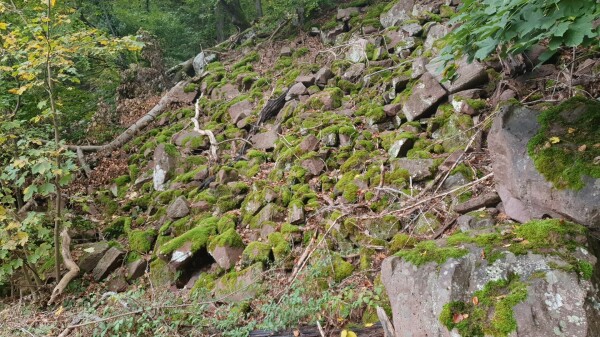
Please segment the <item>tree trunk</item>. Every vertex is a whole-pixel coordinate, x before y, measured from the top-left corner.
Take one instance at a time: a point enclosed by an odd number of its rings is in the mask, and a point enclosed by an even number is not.
[[[215,5],[215,14],[214,12],[216,23],[216,27],[217,43],[219,43],[225,40],[224,31],[224,11],[223,6],[222,6],[220,1],[218,1]]]
[[[237,27],[240,31],[244,31],[251,26],[244,13],[241,7],[239,0],[218,0],[225,12],[227,12],[231,17],[231,21],[233,25]]]
[[[255,0],[256,16],[257,18],[261,18],[263,16],[262,1],[263,0]]]

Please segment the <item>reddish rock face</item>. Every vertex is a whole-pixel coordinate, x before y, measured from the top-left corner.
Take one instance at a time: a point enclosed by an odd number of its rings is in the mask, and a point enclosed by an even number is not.
[[[561,190],[555,189],[536,169],[533,162],[528,154],[527,145],[529,141],[538,131],[537,112],[526,108],[511,106],[505,106],[498,113],[488,137],[488,144],[492,158],[492,164],[498,193],[501,197],[506,214],[510,217],[520,222],[525,222],[535,218],[541,218],[548,216],[568,219],[591,228],[600,228],[600,179],[594,179],[590,177],[584,177],[585,186],[581,190],[575,191],[567,189]]]
[[[420,118],[433,111],[441,100],[445,98],[447,94],[446,91],[431,74],[425,72],[422,76],[419,83],[415,85],[411,95],[403,107],[403,111],[408,121],[412,121]]]
[[[244,248],[240,247],[218,246],[213,249],[213,250],[209,252],[219,266],[224,269],[229,269],[233,267],[240,259]]]
[[[123,260],[124,252],[115,247],[111,247],[104,255],[93,270],[92,274],[95,280],[99,281],[103,279],[120,266]]]

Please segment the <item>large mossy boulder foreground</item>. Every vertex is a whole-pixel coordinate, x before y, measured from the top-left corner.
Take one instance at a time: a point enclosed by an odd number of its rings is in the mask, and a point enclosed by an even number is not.
[[[583,226],[557,220],[538,220],[514,227],[504,226],[491,227],[469,232],[459,232],[443,240],[420,242],[410,248],[404,248],[382,263],[382,281],[388,293],[391,303],[394,323],[398,337],[435,336],[506,336],[517,337],[576,336],[595,336],[600,327],[597,261],[592,252],[596,251],[598,243]]]
[[[580,98],[574,98],[562,104],[541,112],[514,105],[507,105],[500,109],[489,134],[488,141],[498,193],[502,200],[507,215],[518,221],[523,222],[547,216],[566,218],[591,228],[600,229],[600,103]]]

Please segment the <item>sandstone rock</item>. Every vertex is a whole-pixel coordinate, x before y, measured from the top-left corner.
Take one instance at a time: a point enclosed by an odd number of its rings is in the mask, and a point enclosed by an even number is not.
[[[348,42],[350,46],[349,50],[346,54],[346,59],[352,62],[357,63],[365,60],[367,56],[366,51],[368,43],[366,39],[359,38],[359,39],[352,40]]]
[[[471,213],[459,216],[456,221],[458,226],[459,230],[464,232],[469,231],[474,229],[478,229],[495,226],[495,222],[491,215],[487,212],[478,212],[478,214],[473,214]]]
[[[448,176],[442,185],[442,189],[446,190],[450,190],[464,185],[470,182],[470,180],[461,173],[459,171],[458,173],[452,174]]]
[[[422,75],[420,80],[414,87],[412,93],[406,103],[403,107],[403,111],[408,121],[416,120],[433,111],[441,100],[446,97],[446,91],[428,72]]]
[[[142,258],[128,264],[127,269],[127,279],[132,280],[138,279],[140,277],[144,275],[148,267],[148,261]]]
[[[398,103],[399,104],[393,104],[385,105],[383,108],[383,109],[385,113],[388,117],[392,117],[396,116],[399,111],[401,111],[402,107],[402,105]]]
[[[237,97],[240,93],[237,87],[230,83],[227,83],[222,87],[215,89],[211,92],[211,99],[215,100],[219,99],[226,100],[231,100]]]
[[[344,33],[345,29],[344,28],[344,24],[339,23],[339,25],[332,29],[327,31],[321,31],[320,34],[321,39],[323,44],[326,45],[334,44],[336,40],[340,35]]]
[[[166,213],[168,218],[173,219],[177,219],[182,218],[188,215],[190,211],[189,208],[188,203],[185,197],[183,196],[179,196],[174,202],[170,204],[168,208]]]
[[[82,272],[88,272],[92,271],[109,248],[108,242],[104,241],[99,242],[82,244],[74,246],[73,251],[79,253],[77,254],[82,254],[79,259],[77,264]]]
[[[458,213],[464,213],[479,209],[485,207],[496,206],[501,200],[497,193],[493,192],[489,192],[491,193],[486,193],[473,198],[463,203],[459,204],[454,207],[454,211]]]
[[[423,57],[417,57],[412,63],[412,69],[411,76],[413,79],[418,78],[426,72],[426,66],[428,61],[427,58]]]
[[[123,260],[124,252],[119,249],[115,247],[110,247],[112,248],[108,249],[93,270],[92,275],[97,282],[103,279],[120,266]]]
[[[262,224],[266,222],[276,222],[285,220],[285,214],[280,206],[273,203],[269,203],[264,206],[256,216],[257,218],[257,227],[262,227]]]
[[[281,48],[280,52],[280,56],[288,57],[292,55],[291,47],[285,46]]]
[[[433,175],[432,171],[435,165],[434,160],[432,159],[416,159],[398,158],[390,161],[391,168],[392,170],[403,169],[407,170],[415,183],[423,180],[429,178]]]
[[[443,63],[438,59],[431,61],[426,67],[429,72],[434,75],[446,90],[451,94],[461,91],[474,88],[475,88],[488,82],[488,75],[485,66],[479,62],[475,61],[469,64],[465,58],[463,58],[456,62],[457,68],[456,72],[458,77],[451,83],[443,81]]]
[[[309,87],[313,85],[314,84],[316,79],[314,75],[301,75],[296,78],[296,82],[302,83],[305,87]]]
[[[398,93],[402,92],[410,81],[409,77],[405,75],[399,75],[401,76],[396,76],[392,78],[392,87],[395,92]]]
[[[323,160],[320,158],[310,158],[302,161],[301,166],[306,169],[311,176],[317,176],[321,174],[325,168],[325,164]]]
[[[217,264],[222,268],[227,270],[233,267],[240,260],[243,250],[244,252],[244,247],[219,246],[217,246],[209,252],[214,259]]]
[[[117,293],[126,291],[129,286],[129,285],[124,275],[120,274],[116,274],[115,277],[114,277],[107,282],[107,286],[108,290],[113,292],[117,292]]]
[[[419,36],[423,31],[423,27],[417,23],[412,22],[414,23],[405,24],[400,27],[401,32],[407,36],[413,37],[414,36]]]
[[[216,182],[221,185],[236,181],[240,178],[239,177],[238,171],[229,167],[224,167],[217,173],[216,178]]]
[[[243,119],[248,117],[252,114],[253,106],[248,100],[244,100],[239,102],[232,105],[228,110],[230,116],[233,123],[237,123]]]
[[[170,179],[176,167],[176,157],[171,154],[167,153],[165,149],[165,144],[161,142],[157,147],[154,152],[153,160],[154,164],[153,177],[153,185],[155,190],[159,191],[163,191],[165,188],[165,182]]]
[[[440,24],[435,24],[429,28],[426,39],[423,46],[424,46],[425,50],[431,50],[434,46],[436,41],[447,35],[449,32],[448,28],[444,25]]]
[[[382,265],[382,280],[391,302],[394,326],[403,328],[397,332],[397,337],[440,336],[460,336],[456,330],[451,331],[439,321],[444,306],[452,302],[463,302],[466,308],[471,308],[476,291],[481,291],[485,286],[494,287],[505,296],[510,296],[520,286],[519,302],[510,308],[517,327],[507,335],[517,337],[538,337],[555,336],[557,331],[563,336],[596,336],[600,330],[600,312],[584,303],[597,303],[599,299],[597,282],[583,278],[571,269],[572,264],[558,255],[544,255],[534,252],[516,255],[501,246],[494,248],[496,259],[492,264],[485,258],[484,249],[471,244],[458,246],[464,247],[463,256],[440,262],[429,262],[418,266],[400,257],[392,257],[385,259]],[[585,244],[571,253],[574,259],[590,265],[596,265],[596,259],[588,251],[590,244]],[[496,304],[502,298],[496,298],[490,308],[483,304],[485,297],[478,297],[478,308],[484,311],[484,320],[494,313]],[[494,232],[494,228],[475,232],[471,236]],[[444,247],[444,241],[437,241],[436,245]],[[464,309],[463,313],[468,314],[470,309]]]
[[[228,303],[236,303],[253,298],[257,295],[261,288],[261,284],[263,277],[263,272],[261,263],[257,263],[235,274],[227,274],[216,281],[214,292],[215,298],[219,298]]]
[[[278,132],[278,128],[273,128],[273,129],[265,132],[256,134],[251,137],[251,142],[253,143],[253,147],[257,149],[264,150],[270,150],[275,148],[275,143],[279,137]]]
[[[343,96],[343,92],[337,88],[334,90],[330,90],[326,89],[311,96],[310,100],[315,103],[312,104],[314,108],[318,108],[325,111],[328,110],[338,109],[341,105],[341,96]]]
[[[528,155],[527,145],[530,139],[536,134],[540,127],[536,117],[537,112],[529,109],[511,105],[502,107],[494,121],[492,128],[488,137],[488,143],[491,150],[493,170],[498,192],[503,202],[506,214],[517,221],[524,222],[534,218],[541,218],[546,216],[563,217],[589,227],[600,228],[600,202],[598,202],[600,194],[600,180],[589,177],[584,177],[585,186],[577,191],[567,189],[561,190],[556,189],[541,175],[537,171],[531,159]]]
[[[315,83],[320,86],[322,86],[326,85],[328,80],[334,77],[334,75],[329,67],[323,66],[315,75]]]
[[[318,147],[319,143],[319,139],[315,136],[311,134],[310,134],[303,139],[299,145],[299,148],[302,153],[307,153],[313,151],[315,151]]]
[[[351,17],[355,16],[359,14],[359,8],[355,7],[350,7],[346,8],[338,8],[336,18],[339,21],[344,21],[344,22],[348,21],[352,18]]]
[[[306,86],[301,82],[298,82],[293,85],[288,91],[285,98],[287,102],[288,101],[297,98],[302,95],[308,94]]]
[[[415,3],[415,0],[408,0],[404,1],[399,1],[388,11],[380,15],[380,23],[384,28],[388,28],[392,26],[395,26],[404,21],[411,19],[409,16]]]
[[[403,157],[406,156],[407,152],[412,148],[414,144],[414,140],[410,138],[405,138],[397,140],[391,145],[391,146],[388,151],[388,155],[389,154],[391,158]]]
[[[174,272],[181,270],[193,259],[194,253],[192,250],[192,242],[188,241],[172,252],[168,264],[169,269]],[[164,259],[164,256],[158,256]]]
[[[183,130],[183,131],[176,133],[172,138],[173,143],[178,147],[185,146],[188,148],[190,147],[192,142],[194,142],[197,138],[207,145],[200,146],[200,148],[208,148],[209,144],[208,140],[201,137],[206,137],[201,135],[195,131],[187,131]]]
[[[288,212],[288,220],[287,220],[290,224],[295,225],[303,223],[305,220],[305,215],[303,206],[295,203],[289,207]]]
[[[353,82],[355,82],[360,78],[364,71],[366,67],[364,63],[355,63],[350,66],[342,76],[343,79]]]

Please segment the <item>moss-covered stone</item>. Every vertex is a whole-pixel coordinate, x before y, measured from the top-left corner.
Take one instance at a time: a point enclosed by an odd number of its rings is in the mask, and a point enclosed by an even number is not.
[[[170,270],[166,262],[160,259],[156,259],[150,263],[150,278],[154,286],[162,286],[170,284],[175,278],[175,273]]]
[[[131,229],[132,219],[129,217],[119,217],[112,222],[108,227],[103,230],[103,233],[106,239],[112,239],[117,238],[122,235],[129,232]]]
[[[435,241],[424,241],[416,244],[413,248],[400,250],[395,255],[400,257],[409,262],[417,266],[419,266],[430,262],[434,262],[438,264],[442,264],[450,258],[458,258],[462,257],[468,253],[467,249],[452,247],[445,247],[439,246]]]
[[[257,241],[253,242],[249,243],[242,254],[242,262],[244,265],[248,265],[260,262],[266,265],[271,261],[272,257],[271,245]]]
[[[285,238],[283,234],[279,232],[275,232],[268,235],[268,241],[272,248],[273,255],[275,262],[279,262],[283,261],[288,257],[291,252],[291,246],[289,242]]]
[[[210,240],[209,251],[213,250],[217,247],[231,247],[240,248],[244,247],[244,244],[242,238],[236,230],[232,228],[219,235],[216,236]]]
[[[146,230],[133,230],[129,232],[128,236],[129,242],[129,246],[130,250],[135,252],[142,253],[148,253],[151,249],[157,234],[156,230],[152,229]]]
[[[171,240],[163,245],[160,249],[159,254],[162,256],[168,256],[174,251],[181,247],[187,242],[191,242],[191,252],[193,253],[202,248],[205,248],[209,240],[210,236],[216,234],[216,223],[209,221],[202,221],[198,226]]]
[[[580,190],[584,185],[582,177],[587,176],[598,179],[600,175],[600,166],[597,161],[600,156],[600,118],[600,102],[577,97],[542,112],[538,117],[540,128],[537,134],[529,141],[528,148],[529,155],[532,159],[537,170],[558,189],[567,189]]]

